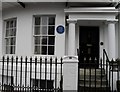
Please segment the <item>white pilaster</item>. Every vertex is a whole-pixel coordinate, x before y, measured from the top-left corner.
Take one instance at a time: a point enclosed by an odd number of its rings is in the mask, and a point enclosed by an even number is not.
[[[77,92],[78,88],[77,90],[78,86],[78,57],[76,56],[69,56],[71,57],[68,56],[66,57],[64,57],[63,60],[63,92]]]
[[[115,50],[116,52],[115,47],[115,43],[116,45],[115,40],[115,22],[117,21],[113,20],[109,20],[107,21],[108,25],[108,51],[109,59],[114,59],[115,61],[116,56],[115,52],[116,54]]]
[[[68,20],[70,19],[67,20],[69,24],[68,38],[68,55],[73,56],[74,56],[76,51],[75,48],[75,25],[77,21],[78,20]]]

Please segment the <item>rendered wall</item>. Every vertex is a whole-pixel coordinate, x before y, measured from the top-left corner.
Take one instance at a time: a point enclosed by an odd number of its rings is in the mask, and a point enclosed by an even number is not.
[[[17,7],[9,9],[3,10],[3,20],[15,17],[17,17],[17,26],[16,43],[16,54],[14,55],[21,56],[32,56],[34,55],[34,51],[33,34],[33,15],[56,15],[55,28],[55,56],[59,57],[64,56],[65,50],[64,51],[65,47],[65,32],[62,34],[58,34],[56,31],[56,27],[59,25],[63,25],[64,27],[65,23],[65,21],[64,17],[65,19],[64,10],[64,5],[60,4],[57,4],[57,6],[54,2],[54,4],[50,5],[52,4],[27,4],[26,7],[27,8]],[[3,45],[3,49],[5,49],[4,47]]]
[[[0,57],[2,54],[2,43],[1,45],[2,41],[2,2],[0,0],[0,49],[1,47],[0,52]]]

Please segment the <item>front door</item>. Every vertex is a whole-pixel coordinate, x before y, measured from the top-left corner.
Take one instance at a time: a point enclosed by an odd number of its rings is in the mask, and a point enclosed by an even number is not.
[[[79,39],[79,47],[80,51],[79,60],[79,66],[81,67],[88,68],[86,67],[96,68],[94,67],[98,68],[99,64],[99,27],[93,26],[80,26]]]

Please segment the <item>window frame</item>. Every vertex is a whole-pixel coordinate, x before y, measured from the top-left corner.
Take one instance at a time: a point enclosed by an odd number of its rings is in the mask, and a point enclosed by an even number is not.
[[[10,18],[10,19],[6,19],[4,20],[4,49],[5,51],[4,51],[5,54],[13,55],[16,54],[16,34],[17,34],[17,18]],[[7,28],[7,22],[10,22],[13,21],[13,26],[11,28],[9,23],[9,27]],[[13,30],[11,32],[8,32],[8,35],[6,37],[7,31]],[[6,43],[7,40],[10,40],[8,41],[9,43],[8,44]],[[14,39],[14,42],[13,41],[11,41],[11,39]],[[15,33],[13,33],[13,34],[11,33],[13,31],[14,32],[15,31]],[[15,34],[14,36],[13,34]],[[7,51],[7,49],[9,50]],[[12,47],[12,49],[11,48]],[[12,35],[11,34],[12,34]],[[13,49],[14,49],[14,50]],[[11,51],[12,50],[12,51]]]
[[[44,56],[48,55],[51,56],[55,55],[55,38],[56,38],[55,35],[56,21],[56,16],[54,15],[34,15],[33,18],[33,45],[34,43],[33,47],[33,51],[34,55],[40,55]],[[39,51],[41,52],[37,53],[39,52],[35,53],[35,46],[39,46],[39,49],[42,49],[42,47],[45,47],[43,46],[47,47],[47,53],[45,54],[42,53],[42,50]],[[48,28],[50,27],[54,27],[54,33],[51,35],[48,34]],[[47,24],[45,25],[41,25],[42,19],[43,17],[47,17]],[[48,24],[49,20],[50,17],[54,17],[54,25],[49,25],[49,22]],[[41,29],[42,27],[46,27],[47,29],[47,30],[46,34],[42,34]],[[49,37],[55,37],[52,39],[54,39],[54,41],[52,45],[51,46],[48,42],[49,42]],[[36,18],[39,17],[40,19],[40,24],[38,25],[35,24],[35,18]],[[35,32],[35,27],[39,27],[40,28],[39,31],[39,35],[36,35]],[[35,44],[35,37],[39,37],[40,41],[39,44]],[[45,44],[41,43],[43,38],[46,37],[47,38],[47,44]],[[49,54],[48,49],[50,47],[54,48],[53,49],[53,54]]]

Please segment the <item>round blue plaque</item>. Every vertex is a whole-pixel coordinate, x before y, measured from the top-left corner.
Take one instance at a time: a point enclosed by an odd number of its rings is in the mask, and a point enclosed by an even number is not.
[[[64,27],[61,25],[59,25],[56,29],[56,31],[60,34],[64,33]]]

